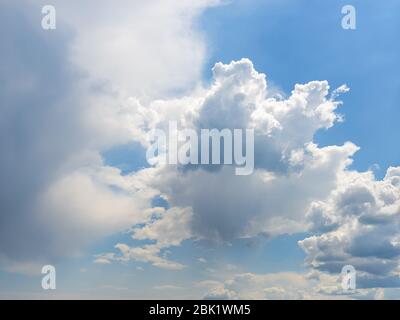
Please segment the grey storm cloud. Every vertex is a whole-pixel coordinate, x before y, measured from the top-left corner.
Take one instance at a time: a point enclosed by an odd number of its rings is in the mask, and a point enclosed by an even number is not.
[[[52,180],[65,157],[75,150],[80,148],[83,142],[80,137],[77,113],[73,110],[78,104],[74,96],[76,74],[68,63],[67,46],[72,36],[67,30],[60,30],[56,35],[44,32],[40,26],[40,10],[36,17],[31,14],[34,9],[28,3],[15,1],[1,1],[0,6],[0,49],[1,53],[0,70],[0,147],[1,151],[0,164],[0,257],[5,256],[11,259],[34,259],[52,249],[44,243],[52,241],[38,224],[35,215],[34,203],[37,196],[48,182]]]
[[[175,85],[182,90],[199,71],[203,55],[203,44],[196,31],[187,27],[199,12],[208,5],[208,0],[184,4],[180,1],[169,2],[155,1],[145,5],[140,1],[124,1],[125,8],[106,2],[54,2],[57,13],[57,30],[45,31],[41,26],[43,1],[5,1],[0,2],[0,33],[1,37],[0,86],[0,268],[10,271],[39,272],[38,265],[83,252],[88,244],[99,238],[128,228],[136,223],[146,221],[153,194],[152,190],[142,185],[143,175],[124,179],[118,169],[104,165],[101,153],[112,147],[132,141],[133,126],[130,122],[129,110],[121,108],[120,98],[127,92],[141,94],[149,100],[149,92],[161,94]],[[157,9],[158,24],[150,24],[134,15],[141,17]],[[110,6],[122,14],[116,19],[110,12]],[[155,38],[168,40],[162,51],[156,48],[163,44]],[[88,19],[95,4],[97,19]],[[154,41],[147,41],[147,33],[154,34]],[[123,49],[115,39],[128,43]],[[148,31],[144,33],[138,32],[144,28]],[[163,63],[156,67],[156,60]],[[187,14],[182,18],[183,11]]]

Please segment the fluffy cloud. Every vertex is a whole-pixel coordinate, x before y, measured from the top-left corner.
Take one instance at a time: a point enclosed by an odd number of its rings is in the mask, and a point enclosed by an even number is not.
[[[177,208],[175,207],[168,210],[161,210],[162,213],[157,213],[157,218],[149,221],[144,227],[134,229],[132,238],[138,240],[156,240],[155,244],[132,248],[125,244],[117,244],[116,247],[120,252],[121,256],[113,256],[113,260],[120,260],[124,261],[133,259],[144,262],[148,262],[157,267],[174,270],[179,270],[185,267],[183,264],[177,263],[161,257],[162,250],[174,246],[179,246],[181,242],[191,237],[190,228],[189,224],[192,217],[192,212],[191,208]]]
[[[147,169],[152,175],[148,185],[159,192],[172,208],[191,208],[193,213],[189,221],[183,221],[189,229],[185,237],[221,241],[227,241],[240,237],[248,237],[263,233],[271,236],[307,230],[303,218],[306,210],[312,201],[325,198],[336,186],[338,176],[351,162],[350,158],[358,149],[353,143],[346,143],[342,146],[319,147],[313,141],[313,136],[319,129],[331,127],[339,118],[334,111],[340,103],[332,99],[338,94],[336,90],[329,98],[329,84],[325,81],[314,81],[304,85],[297,85],[288,99],[279,99],[269,96],[265,74],[256,72],[250,60],[243,59],[229,64],[217,63],[213,69],[213,80],[210,87],[197,90],[191,96],[170,100],[158,100],[144,106],[136,99],[130,99],[129,104],[134,111],[133,120],[137,127],[136,137],[144,146],[148,146],[147,133],[154,129],[167,130],[169,121],[177,121],[178,127],[198,130],[206,128],[253,128],[255,132],[256,171],[250,176],[236,176],[232,166],[214,165],[211,169],[203,165],[182,167],[167,165]],[[154,234],[144,233],[149,240],[163,241],[169,237],[165,234],[155,239]],[[346,91],[347,87],[341,87],[338,91]]]
[[[169,227],[171,219],[166,215],[136,231],[133,238],[151,240],[156,244],[140,249],[161,255],[157,244],[162,243],[164,248],[178,244],[189,238],[224,241],[261,234],[272,236],[303,231],[309,231],[317,234],[299,242],[307,255],[307,262],[309,266],[323,272],[317,278],[326,280],[316,289],[310,290],[309,280],[300,275],[294,275],[305,286],[291,293],[267,281],[262,290],[255,285],[264,281],[243,276],[255,291],[240,297],[263,298],[305,298],[312,291],[312,297],[324,297],[343,294],[337,281],[332,286],[329,273],[337,275],[345,264],[353,264],[359,273],[359,288],[399,286],[398,273],[399,240],[398,236],[399,198],[399,168],[390,168],[384,180],[376,181],[371,172],[360,173],[348,169],[352,156],[359,148],[349,142],[341,146],[318,147],[313,141],[314,134],[320,129],[327,129],[342,119],[334,112],[340,103],[334,100],[338,94],[349,90],[343,86],[329,94],[329,87],[326,81],[314,81],[304,85],[296,85],[290,96],[283,100],[269,96],[265,75],[256,72],[248,59],[227,64],[217,63],[213,70],[213,81],[209,88],[204,88],[182,99],[156,101],[144,106],[134,99],[129,100],[136,112],[133,117],[138,129],[135,133],[138,141],[147,146],[146,134],[149,130],[159,128],[166,130],[169,121],[174,120],[182,127],[198,130],[202,128],[254,128],[256,135],[256,171],[250,176],[236,176],[231,166],[216,166],[211,170],[203,166],[191,166],[188,170],[179,166],[163,166],[147,169],[152,176],[148,183],[152,189],[157,190],[172,208],[191,208],[191,214],[174,222],[175,229]],[[206,298],[235,298],[241,290],[235,291],[234,287],[223,284],[212,288]],[[371,292],[352,292],[352,297],[363,298]],[[138,255],[128,254],[135,259],[144,261]],[[125,250],[139,250],[127,246]],[[240,276],[231,283],[240,281]]]
[[[338,273],[344,265],[353,265],[357,271],[357,286],[361,288],[378,287],[396,287],[400,286],[399,271],[400,244],[399,240],[400,206],[400,168],[390,167],[383,180],[376,180],[372,172],[345,172],[339,181],[338,186],[325,201],[313,203],[307,215],[310,228],[317,234],[298,242],[307,254],[307,262],[310,267],[327,272]]]

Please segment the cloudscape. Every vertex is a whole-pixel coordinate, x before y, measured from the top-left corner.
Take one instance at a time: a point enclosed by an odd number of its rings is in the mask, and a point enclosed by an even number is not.
[[[399,55],[400,5],[399,1],[237,0],[63,1],[1,0],[0,11],[0,299],[400,299],[400,196]],[[55,275],[42,281],[47,272]]]

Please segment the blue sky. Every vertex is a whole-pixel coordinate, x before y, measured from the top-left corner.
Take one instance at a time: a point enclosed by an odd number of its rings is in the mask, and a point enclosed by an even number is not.
[[[37,16],[6,1],[2,9],[16,12],[16,21],[23,20],[19,29],[13,29],[6,45],[20,51],[20,39],[29,28],[45,40],[50,61],[61,61],[58,66],[46,65],[56,76],[54,102],[40,115],[56,124],[45,131],[39,122],[16,133],[7,132],[7,127],[0,121],[0,132],[18,136],[10,143],[0,139],[1,147],[10,156],[33,156],[35,168],[47,167],[43,157],[59,152],[52,145],[67,145],[61,153],[68,161],[55,158],[47,176],[34,185],[35,191],[21,198],[24,205],[15,209],[15,221],[9,216],[15,208],[3,199],[7,198],[6,186],[0,186],[3,216],[0,223],[17,227],[17,233],[24,234],[31,220],[21,212],[40,202],[43,191],[45,205],[40,206],[51,229],[41,220],[36,224],[36,214],[32,208],[33,223],[26,239],[47,248],[33,256],[33,262],[24,260],[22,245],[12,249],[15,238],[3,236],[0,250],[0,297],[81,298],[200,298],[204,297],[239,298],[277,298],[337,297],[332,291],[323,292],[322,288],[338,285],[337,259],[321,237],[316,240],[329,263],[314,268],[310,261],[321,262],[311,249],[313,235],[335,236],[331,230],[315,227],[317,220],[305,220],[316,228],[274,233],[274,228],[244,237],[236,235],[228,241],[209,240],[196,227],[175,244],[162,247],[155,257],[127,256],[115,249],[116,244],[126,244],[132,250],[168,241],[171,236],[132,239],[133,228],[151,228],[154,217],[129,226],[130,217],[124,210],[131,191],[124,189],[131,176],[149,167],[139,138],[119,129],[128,126],[130,108],[115,114],[104,107],[135,104],[126,97],[137,97],[144,106],[159,98],[172,97],[165,105],[175,104],[183,96],[196,100],[195,86],[211,86],[215,62],[221,62],[232,68],[231,61],[248,58],[258,73],[265,73],[269,87],[289,97],[295,85],[317,80],[328,80],[331,90],[346,84],[351,90],[338,98],[344,102],[338,111],[345,119],[328,129],[316,130],[313,141],[320,146],[341,146],[349,140],[361,148],[354,156],[345,149],[339,158],[355,160],[349,168],[335,169],[345,177],[330,189],[325,198],[309,199],[324,202],[324,209],[332,205],[339,230],[347,229],[346,211],[338,194],[366,212],[370,207],[356,197],[360,189],[379,193],[379,180],[384,178],[388,168],[400,165],[400,156],[397,146],[400,135],[399,117],[400,83],[399,2],[395,0],[378,1],[256,0],[232,0],[211,7],[201,4],[182,6],[172,1],[170,5],[132,6],[145,14],[160,15],[160,23],[138,21],[138,29],[125,9],[118,23],[107,15],[107,6],[99,8],[99,21],[82,19],[76,12],[76,5],[55,4],[60,22],[53,35],[42,35],[34,22]],[[376,277],[383,282],[375,287],[364,286],[350,298],[370,298],[382,294],[389,298],[398,298],[397,282],[388,280],[399,274],[396,266],[400,252],[391,257],[392,269],[374,273],[362,268],[376,258],[376,269],[383,269],[380,255],[390,241],[390,248],[397,252],[398,220],[394,220],[392,229],[377,226],[374,234],[365,233],[364,229],[349,243],[342,244],[347,255],[341,262],[355,264],[358,258],[371,259],[360,262],[361,279]],[[174,209],[185,205],[203,212],[212,212],[221,205],[205,194],[203,201],[190,193],[187,199],[175,192],[174,187],[192,190],[190,185],[172,178],[168,185],[159,174],[142,189],[160,188],[169,198],[171,203],[156,196],[143,199],[140,195],[132,200],[142,212],[147,206]],[[0,90],[5,120],[21,119],[19,126],[25,126],[30,114],[10,113],[8,106],[21,103],[10,88],[16,87],[29,102],[33,90],[46,91],[48,81],[35,82],[40,71],[27,69],[9,76],[4,91]],[[95,206],[98,202],[115,211],[115,219],[122,222],[113,224],[113,214],[106,215],[107,222],[72,214],[70,219],[68,200],[76,178],[81,186],[88,176],[93,181],[93,196],[70,206],[77,212],[82,207],[96,217],[105,212]],[[57,291],[44,292],[40,287],[41,275],[36,266],[43,262],[54,264],[57,269]],[[350,3],[357,9],[357,30],[343,30],[341,8]],[[359,239],[382,242],[382,246],[365,258],[358,250]],[[0,64],[0,79],[5,79],[6,63],[33,63],[29,57],[13,58],[6,56]],[[41,142],[20,153],[16,152],[13,143],[30,144],[29,132]],[[185,265],[175,270],[158,267],[154,260],[159,258]],[[218,191],[222,202],[232,202],[236,188]],[[254,218],[250,213],[239,219],[243,211],[221,217],[247,222]],[[289,201],[302,197],[288,192],[272,202]],[[242,200],[253,211],[252,202],[261,201],[263,188],[259,195]],[[299,213],[287,216],[301,222],[306,216],[300,200]],[[109,47],[93,36],[96,25],[109,43]],[[381,207],[376,214],[392,210],[391,205],[375,200]],[[310,175],[325,191],[325,172],[321,168],[321,181]],[[35,96],[35,110],[42,110],[43,96]],[[203,213],[193,212],[199,224],[204,229]],[[12,162],[5,162],[3,174],[14,169]],[[93,44],[103,53],[107,59],[91,52]],[[377,179],[366,177],[361,173],[372,169]],[[314,271],[318,273],[318,282],[305,275]],[[210,230],[226,231],[225,227],[209,225]],[[92,185],[88,184],[77,193],[85,194]],[[350,179],[355,186],[343,192]],[[283,296],[275,293],[276,287],[286,292]],[[30,4],[32,10],[38,10],[41,4]],[[356,171],[355,183],[348,172]],[[194,192],[206,188],[199,183]],[[42,48],[31,49],[40,56]],[[60,213],[53,219],[51,209]],[[17,182],[10,190],[20,190]],[[96,224],[96,228],[87,228],[86,224]],[[78,111],[93,103],[85,112]],[[157,60],[164,62],[161,71]],[[228,185],[239,180],[226,180]],[[37,181],[34,175],[26,178]],[[110,199],[109,206],[102,199]],[[90,4],[81,11],[90,10]],[[390,238],[379,237],[386,233]],[[94,40],[86,46],[88,39]]]

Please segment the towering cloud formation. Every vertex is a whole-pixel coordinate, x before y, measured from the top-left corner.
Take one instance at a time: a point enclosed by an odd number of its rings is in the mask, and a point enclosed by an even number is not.
[[[191,238],[218,241],[228,241],[241,237],[252,237],[261,233],[270,236],[306,231],[305,213],[313,201],[323,200],[336,188],[340,177],[351,162],[350,158],[358,148],[353,144],[348,142],[341,146],[318,147],[313,141],[314,134],[320,129],[328,129],[339,119],[335,111],[340,102],[334,100],[338,93],[349,90],[344,86],[329,95],[329,84],[325,81],[314,81],[304,85],[297,85],[288,98],[277,98],[269,95],[265,75],[255,71],[250,60],[244,59],[228,64],[217,63],[213,69],[213,80],[210,86],[183,98],[170,100],[158,100],[144,106],[136,99],[131,99],[132,115],[136,130],[135,138],[147,147],[146,133],[154,129],[163,129],[167,131],[169,120],[177,121],[179,127],[198,130],[206,128],[252,128],[255,133],[256,170],[250,176],[236,176],[232,166],[218,165],[212,167],[202,166],[180,166],[164,165],[148,169],[148,185],[167,201],[172,209],[188,208],[185,218],[175,219],[175,229],[154,228],[164,220],[171,220],[169,211],[163,211],[157,223],[151,222],[143,228],[148,232],[135,231],[134,238],[154,240],[158,244],[175,246],[185,239]],[[141,249],[154,252],[154,246],[146,246]],[[122,254],[126,256],[127,250],[125,246]],[[174,240],[179,235],[180,242]],[[174,237],[168,236],[169,231]]]

